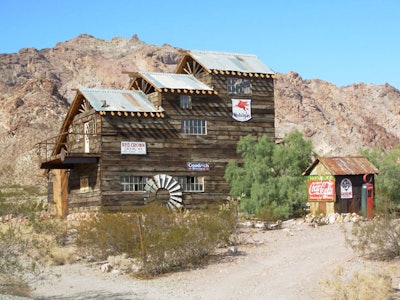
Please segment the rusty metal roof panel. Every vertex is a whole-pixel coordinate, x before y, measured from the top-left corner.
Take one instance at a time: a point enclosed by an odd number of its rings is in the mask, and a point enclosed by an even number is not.
[[[230,53],[224,52],[202,51],[196,50],[192,50],[188,52],[192,57],[202,65],[210,70],[214,70],[233,71],[247,73],[272,74],[271,75],[275,74],[275,72],[263,63],[257,56],[249,54]]]
[[[310,173],[312,168],[314,168],[319,162],[323,164],[329,172],[333,175],[351,175],[374,174],[378,174],[379,170],[370,162],[364,157],[359,156],[355,157],[319,157],[304,173]]]
[[[156,109],[143,92],[139,91],[127,90],[99,89],[80,88],[79,90],[83,95],[90,103],[93,108],[97,111],[110,111],[133,112],[159,112],[163,109]]]
[[[150,82],[158,88],[163,89],[163,88],[172,89],[200,90],[213,91],[213,89],[197,79],[192,75],[180,74],[168,73],[146,72],[139,72],[146,80]]]

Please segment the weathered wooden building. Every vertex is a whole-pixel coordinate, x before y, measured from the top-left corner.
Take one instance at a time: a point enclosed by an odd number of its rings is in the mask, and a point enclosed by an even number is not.
[[[126,206],[138,206],[154,200],[161,201],[169,206],[195,208],[219,199],[225,199],[229,192],[229,187],[224,178],[225,166],[229,160],[237,159],[236,146],[239,139],[249,134],[257,136],[266,134],[274,138],[274,72],[253,55],[200,51],[188,51],[184,55],[174,73],[128,72],[130,80],[128,90],[96,89],[78,88],[60,131],[53,144],[48,141],[39,143],[41,158],[40,167],[46,170],[49,179],[49,202],[54,204],[57,215],[65,215],[72,211],[96,210],[101,207],[111,210],[118,210]]]
[[[378,169],[364,157],[318,157],[305,171],[303,175],[308,177],[308,197],[311,213],[315,214],[319,212],[328,214],[333,213],[355,213],[367,215],[367,205],[368,207],[368,215],[371,217],[374,199],[374,175],[379,173]],[[363,189],[368,189],[368,194],[363,195]]]

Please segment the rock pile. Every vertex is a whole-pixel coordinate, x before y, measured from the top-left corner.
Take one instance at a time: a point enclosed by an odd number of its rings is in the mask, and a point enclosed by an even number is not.
[[[306,215],[304,219],[304,222],[318,225],[324,225],[338,223],[357,222],[363,220],[365,220],[365,218],[355,213],[345,213],[341,214],[337,213],[332,213],[327,215],[323,214],[317,216],[310,214]]]

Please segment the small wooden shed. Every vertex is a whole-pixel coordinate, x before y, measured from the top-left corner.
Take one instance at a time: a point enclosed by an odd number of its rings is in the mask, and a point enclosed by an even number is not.
[[[334,213],[361,213],[366,206],[366,201],[362,199],[367,195],[362,191],[368,187],[369,191],[369,211],[371,211],[373,206],[374,190],[374,175],[379,173],[378,169],[364,157],[358,156],[354,157],[318,157],[305,171],[303,175],[308,177],[308,200],[310,204],[310,210],[313,215],[319,212],[327,214]]]

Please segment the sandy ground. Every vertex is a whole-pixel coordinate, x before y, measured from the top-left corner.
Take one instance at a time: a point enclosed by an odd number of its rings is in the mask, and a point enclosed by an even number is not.
[[[246,243],[238,246],[238,254],[219,256],[205,267],[193,270],[169,274],[152,280],[141,280],[118,274],[101,272],[98,264],[75,264],[52,267],[54,273],[59,274],[59,278],[53,276],[36,284],[33,296],[37,299],[210,299],[329,299],[324,282],[331,277],[339,266],[349,269],[370,267],[377,269],[383,267],[378,263],[366,262],[345,246],[344,237],[341,226],[351,227],[351,223],[321,226],[315,228],[301,221],[292,221],[285,224],[283,229],[277,230],[246,229],[240,235],[240,240]],[[393,276],[393,286],[400,284],[400,277]],[[226,249],[220,249],[225,253]]]

